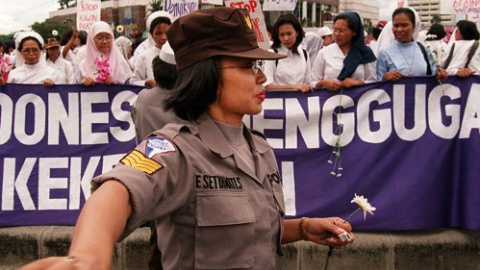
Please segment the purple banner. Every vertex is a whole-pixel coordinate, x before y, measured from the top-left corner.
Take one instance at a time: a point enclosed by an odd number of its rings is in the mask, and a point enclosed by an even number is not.
[[[378,82],[347,90],[340,94],[319,90],[306,94],[298,92],[268,92],[262,114],[244,118],[248,125],[264,133],[275,150],[284,184],[284,190],[288,217],[308,216],[312,217],[337,216],[345,218],[357,209],[356,205],[349,203],[355,194],[365,196],[377,210],[364,221],[361,212],[349,219],[356,230],[411,230],[453,227],[480,229],[480,81],[480,77],[461,79],[453,77],[440,86],[434,78],[420,77],[403,79],[395,83]],[[45,88],[41,86],[10,85],[0,89],[0,169],[1,185],[0,226],[49,225],[71,225],[75,223],[79,210],[89,195],[91,177],[107,170],[135,145],[134,128],[129,115],[130,105],[141,88],[130,86],[99,86],[92,88],[77,86],[60,86]],[[334,159],[333,150],[340,151],[340,166],[334,167]]]
[[[135,138],[135,129],[130,116],[130,109],[139,91],[143,88],[123,85],[84,87],[79,85],[57,86],[51,88],[35,85],[9,85],[0,88],[0,169],[1,183],[0,226],[53,225],[71,225],[75,223],[81,207],[90,194],[90,181],[93,176],[110,169],[123,155],[136,145]]]
[[[395,83],[379,82],[344,91],[342,95],[318,89],[312,94],[302,94],[298,92],[268,92],[263,112],[246,120],[250,126],[264,133],[275,150],[284,185],[287,213],[288,217],[314,217],[337,216],[346,218],[358,207],[350,202],[356,194],[365,196],[377,210],[364,221],[363,213],[355,214],[350,221],[356,230],[411,230],[453,227],[480,229],[480,81],[478,76],[467,79],[451,78],[441,86],[433,77],[403,79]],[[341,150],[340,158],[342,170],[334,170],[334,149]],[[341,148],[334,147],[340,137]],[[338,123],[343,124],[343,130],[338,128]]]

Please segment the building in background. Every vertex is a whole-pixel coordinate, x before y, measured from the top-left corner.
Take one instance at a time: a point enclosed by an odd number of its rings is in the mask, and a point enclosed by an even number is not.
[[[375,1],[367,0],[298,0],[297,7],[293,12],[301,21],[305,27],[321,27],[325,25],[331,26],[334,17],[340,13],[347,11],[357,11],[360,15],[365,25],[374,25],[378,21],[379,15],[379,10]],[[146,27],[145,24],[146,17],[149,13],[150,4],[150,0],[112,0],[102,2],[101,20],[111,24],[112,28],[121,25],[124,27],[126,36],[134,36],[144,32]],[[50,18],[54,18],[60,21],[70,21],[74,28],[75,24],[77,8],[75,7],[50,12]],[[280,13],[289,13],[287,12],[279,12],[269,11],[265,13],[266,23],[273,24]],[[200,9],[209,6],[200,4]]]
[[[440,23],[445,26],[455,26],[455,16],[452,14],[441,14],[441,0],[408,0],[408,6],[413,8],[418,12],[421,19],[423,28],[428,29],[432,22],[440,18]]]

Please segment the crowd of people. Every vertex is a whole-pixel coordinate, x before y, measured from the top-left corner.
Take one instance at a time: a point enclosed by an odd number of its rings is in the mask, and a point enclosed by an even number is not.
[[[6,66],[0,85],[15,83],[52,85],[75,83],[88,86],[96,84],[131,84],[145,86],[132,110],[139,145],[120,160],[114,168],[91,181],[93,192],[83,208],[78,220],[68,256],[47,258],[28,265],[23,269],[107,269],[111,268],[114,244],[148,221],[152,231],[151,245],[152,249],[151,269],[275,269],[276,253],[282,254],[281,244],[303,239],[338,249],[354,242],[351,225],[339,217],[284,219],[285,209],[279,170],[272,150],[264,136],[242,125],[243,116],[261,113],[266,90],[298,90],[305,93],[318,89],[337,91],[377,80],[395,81],[405,76],[434,76],[443,81],[448,75],[469,76],[480,71],[480,56],[477,52],[479,35],[474,23],[467,21],[458,22],[454,41],[444,47],[442,25],[432,25],[425,41],[419,42],[420,19],[412,8],[399,8],[394,11],[391,22],[378,22],[374,43],[366,45],[362,19],[357,12],[344,12],[333,19],[333,29],[325,27],[314,33],[305,33],[298,19],[291,14],[280,15],[271,29],[271,50],[260,49],[247,11],[222,7],[195,11],[174,21],[168,13],[161,11],[152,13],[147,19],[148,38],[132,52],[129,38],[120,37],[115,40],[111,27],[102,21],[92,24],[83,42],[77,30],[63,40],[63,46],[54,38],[45,40],[35,32],[23,32],[15,37],[16,51],[12,54],[2,45]]]
[[[447,41],[447,34],[443,26],[437,23],[432,24],[428,30],[421,30],[421,22],[415,10],[407,7],[395,10],[391,21],[380,21],[367,34],[360,17],[356,12],[346,12],[335,17],[333,28],[325,26],[314,32],[305,32],[297,18],[291,14],[280,15],[272,27],[268,27],[271,40],[271,51],[286,55],[286,58],[271,62],[259,63],[268,80],[263,84],[266,89],[283,90],[298,90],[302,92],[309,92],[316,88],[335,91],[377,80],[386,80],[395,81],[404,76],[414,76],[431,75],[443,80],[449,75],[469,76],[480,72],[480,53],[477,53],[478,43],[478,31],[475,23],[465,20],[459,21],[452,37]],[[31,31],[24,31],[16,33],[13,41],[0,42],[1,68],[0,85],[11,83],[42,84],[46,86],[57,84],[74,84],[93,85],[97,83],[133,84],[150,88],[157,86],[152,69],[152,61],[160,52],[167,39],[166,33],[174,19],[169,13],[162,11],[155,11],[146,18],[147,31],[146,40],[134,48],[132,40],[123,36],[115,38],[110,26],[103,22],[97,22],[90,28],[88,33],[75,30],[65,33],[60,41],[49,37],[45,43],[41,36]],[[45,64],[51,68],[44,68]]]

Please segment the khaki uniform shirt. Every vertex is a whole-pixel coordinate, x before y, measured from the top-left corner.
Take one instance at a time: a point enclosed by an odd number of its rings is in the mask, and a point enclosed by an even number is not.
[[[163,268],[167,270],[190,269],[255,269],[262,270],[275,268],[276,253],[281,251],[280,241],[283,233],[284,200],[282,190],[282,185],[273,151],[263,136],[244,127],[244,134],[252,150],[255,166],[255,173],[236,155],[216,124],[208,115],[204,114],[195,124],[170,124],[155,133],[122,159],[114,169],[93,180],[92,189],[95,190],[101,183],[110,179],[116,179],[125,185],[129,191],[133,209],[124,233],[124,238],[146,220],[155,220],[157,225],[158,245],[162,255]]]
[[[176,123],[185,122],[185,121],[176,116],[172,111],[165,111],[163,103],[170,90],[165,89],[158,87],[143,89],[139,94],[136,101],[131,110],[132,118],[135,124],[137,141],[140,142],[146,138],[151,133],[156,130],[160,129],[168,123]]]

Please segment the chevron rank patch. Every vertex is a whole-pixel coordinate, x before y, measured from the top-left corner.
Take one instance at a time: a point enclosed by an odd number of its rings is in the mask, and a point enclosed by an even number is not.
[[[133,151],[129,153],[120,160],[121,163],[127,166],[129,166],[140,170],[150,175],[163,168],[162,164],[161,164],[154,160],[146,157],[144,154],[137,150],[133,150]]]
[[[165,139],[156,137],[151,137],[147,139],[145,152],[147,157],[151,158],[157,154],[172,152],[175,152],[176,150],[172,144],[172,143]]]

